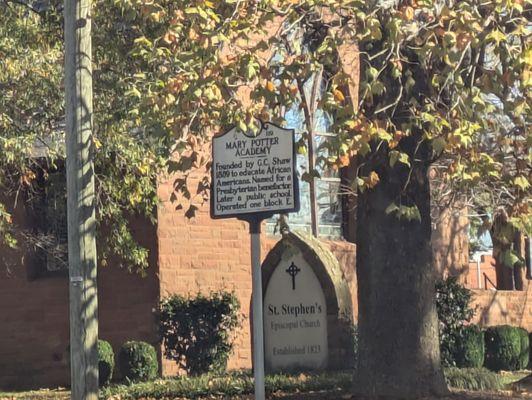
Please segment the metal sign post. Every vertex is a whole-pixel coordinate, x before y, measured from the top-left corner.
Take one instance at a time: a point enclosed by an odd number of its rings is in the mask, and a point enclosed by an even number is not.
[[[298,212],[299,208],[299,191],[297,175],[294,131],[285,129],[272,124],[261,122],[261,131],[256,135],[249,135],[234,128],[224,134],[213,138],[213,158],[211,174],[211,217],[215,219],[226,218],[237,218],[250,223],[252,276],[253,351],[253,362],[255,385],[255,400],[265,400],[264,356],[263,303],[262,279],[260,246],[260,231],[262,221],[278,213]]]
[[[253,360],[255,387],[255,400],[265,400],[264,350],[263,311],[262,280],[260,244],[261,219],[250,221],[251,248],[252,270],[252,304],[253,326]]]

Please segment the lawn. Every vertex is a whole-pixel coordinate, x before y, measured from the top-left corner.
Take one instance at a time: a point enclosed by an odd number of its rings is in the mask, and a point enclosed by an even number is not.
[[[151,382],[128,384],[114,384],[100,391],[100,398],[105,400],[152,399],[253,399],[253,380],[249,370],[218,375],[204,375],[197,377],[183,377],[159,379]],[[288,400],[324,400],[328,399],[357,400],[348,393],[352,383],[352,370],[326,373],[288,375],[280,374],[267,376],[266,387],[268,398]],[[518,396],[508,390],[509,385],[527,375],[527,372],[505,373],[496,374],[485,370],[461,370],[453,369],[446,372],[449,385],[454,387],[452,396],[447,399],[460,400],[478,400],[491,399],[495,400],[532,398],[525,395]],[[57,400],[69,399],[69,391],[62,389],[6,393],[0,392],[0,399]]]

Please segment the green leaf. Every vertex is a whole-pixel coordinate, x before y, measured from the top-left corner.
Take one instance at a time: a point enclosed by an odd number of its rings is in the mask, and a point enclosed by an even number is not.
[[[140,91],[134,86],[131,89],[125,93],[126,96],[131,97],[135,97],[140,99],[141,97],[142,96]]]
[[[513,268],[518,264],[522,264],[523,262],[522,258],[518,255],[515,251],[508,249],[501,255],[501,260],[504,265],[509,268]]]
[[[386,208],[385,213],[388,214],[394,213],[398,211],[399,210],[399,206],[394,202],[393,202]]]
[[[378,77],[379,73],[379,72],[376,68],[372,67],[371,67],[367,69],[366,74],[368,78],[368,80],[373,81]]]
[[[398,162],[399,162],[406,165],[410,167],[411,166],[409,158],[409,156],[405,153],[394,150],[392,150],[389,155],[390,159],[390,166],[393,167]]]
[[[446,147],[447,142],[446,142],[445,138],[441,137],[437,137],[432,140],[431,144],[434,151],[438,155],[442,153]]]

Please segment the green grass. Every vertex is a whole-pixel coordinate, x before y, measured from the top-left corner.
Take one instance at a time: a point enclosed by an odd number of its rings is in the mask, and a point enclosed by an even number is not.
[[[476,391],[481,391],[483,390],[492,391],[504,389],[504,383],[500,375],[484,368],[466,368],[462,369],[456,368],[449,368],[445,370],[445,376],[448,386],[453,388]]]
[[[4,392],[0,391],[0,399],[4,399],[37,400],[70,400],[70,392],[65,389],[43,389],[39,390],[20,392]]]
[[[512,372],[503,372],[499,373],[502,382],[505,387],[507,387],[513,383],[530,375],[530,372],[527,372],[516,371]]]
[[[100,394],[100,399],[108,399],[112,396],[121,400],[132,399],[160,399],[177,398],[196,399],[204,397],[221,397],[232,398],[239,395],[253,394],[253,379],[251,371],[239,371],[219,375],[209,374],[196,377],[179,377],[160,379],[143,383],[117,384],[101,389]],[[353,370],[322,373],[282,374],[270,375],[266,377],[266,393],[280,392],[291,393],[299,392],[304,394],[313,391],[325,391],[339,393],[348,391],[352,384]],[[510,384],[522,378],[528,374],[522,372],[508,373],[497,373],[482,369],[466,369],[450,368],[445,371],[447,383],[451,388],[475,391],[485,390],[492,391],[503,389]],[[0,399],[62,400],[68,398],[68,391],[42,390],[40,391],[5,393],[0,392]]]
[[[114,385],[103,390],[101,394],[102,398],[106,399],[112,396],[120,396],[120,399],[161,398],[184,397],[192,399],[208,396],[225,396],[229,397],[253,393],[253,380],[250,372],[234,372],[223,375],[204,375],[197,377],[182,377],[163,379],[151,382],[126,385]],[[352,384],[352,371],[335,372],[316,374],[284,375],[284,374],[270,375],[266,377],[266,393],[281,392],[291,393],[298,392],[303,393],[313,391],[348,391]],[[472,368],[468,369],[448,368],[445,373],[447,383],[451,388],[475,391],[495,391],[504,389],[510,384],[524,377],[526,373],[509,373],[499,374],[483,368]]]
[[[150,382],[127,385],[113,385],[101,391],[101,398],[108,398],[112,396],[119,396],[123,400],[127,399],[184,397],[192,399],[208,396],[233,396],[253,393],[253,381],[251,372],[233,372],[222,375],[215,375],[209,374],[196,377],[181,377],[157,380]],[[333,372],[329,373],[289,375],[281,374],[267,376],[265,382],[267,394],[279,391],[288,392],[305,392],[321,390],[331,391],[336,390],[345,390],[350,387],[352,380],[352,372]]]

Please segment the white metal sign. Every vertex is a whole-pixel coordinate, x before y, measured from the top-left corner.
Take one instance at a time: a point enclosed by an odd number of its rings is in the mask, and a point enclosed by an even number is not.
[[[211,218],[236,218],[247,221],[250,225],[252,270],[253,350],[253,360],[255,384],[255,400],[265,400],[263,306],[260,249],[260,231],[261,221],[277,213],[295,212],[299,210],[299,197],[298,182],[296,174],[294,132],[269,123],[261,123],[261,129],[257,135],[248,135],[235,128],[222,135],[213,138],[212,150],[211,211]]]
[[[294,132],[269,123],[264,123],[259,133],[255,136],[250,136],[235,128],[222,135],[213,138],[212,188],[211,195],[211,214],[213,218],[228,218],[237,217],[246,220],[245,216],[260,213],[267,214],[286,213],[298,210],[299,197],[295,164]]]

